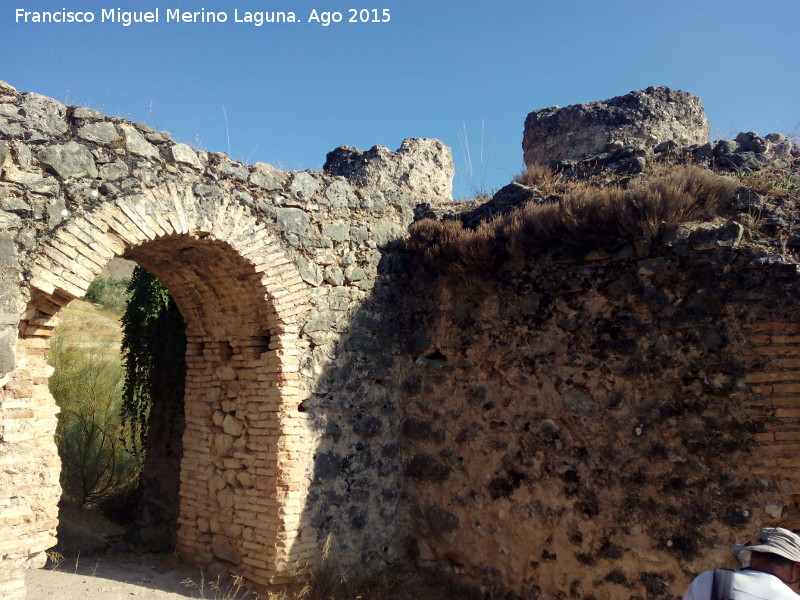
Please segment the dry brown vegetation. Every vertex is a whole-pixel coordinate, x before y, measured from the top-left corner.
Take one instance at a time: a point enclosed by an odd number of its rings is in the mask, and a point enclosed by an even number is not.
[[[540,194],[557,193],[561,195],[557,202],[543,203],[531,202],[514,212],[481,225],[476,229],[467,229],[457,220],[436,221],[425,219],[412,226],[408,247],[418,267],[424,267],[436,273],[457,275],[488,274],[510,260],[520,259],[535,251],[556,245],[580,251],[618,246],[622,242],[653,239],[666,229],[684,222],[714,219],[729,206],[739,185],[735,180],[694,166],[674,165],[660,173],[631,181],[625,189],[618,183],[596,188],[591,182],[567,182],[545,169],[528,170],[524,182],[536,188]]]

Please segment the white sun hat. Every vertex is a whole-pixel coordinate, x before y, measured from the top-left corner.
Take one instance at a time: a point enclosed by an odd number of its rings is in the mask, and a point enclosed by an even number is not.
[[[786,529],[778,527],[771,528],[762,528],[757,544],[749,545],[733,545],[734,550],[745,550],[775,554],[796,562],[800,562],[800,536]]]

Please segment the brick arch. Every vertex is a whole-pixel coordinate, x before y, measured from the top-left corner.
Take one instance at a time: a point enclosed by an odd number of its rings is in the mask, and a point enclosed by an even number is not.
[[[312,557],[317,547],[313,532],[299,523],[310,469],[310,432],[300,408],[299,362],[305,347],[300,337],[300,322],[310,305],[306,286],[275,235],[235,201],[204,201],[187,186],[170,185],[103,204],[68,218],[42,247],[31,273],[30,301],[20,328],[17,368],[9,386],[34,409],[33,437],[43,441],[32,458],[40,463],[40,485],[36,493],[49,518],[31,526],[32,549],[42,551],[54,543],[59,468],[53,437],[57,408],[47,389],[47,347],[61,307],[83,294],[107,261],[119,256],[134,260],[158,276],[172,292],[187,324],[186,428],[183,439],[178,546],[181,552],[204,565],[221,559],[253,582],[264,584],[285,581],[293,576],[292,566]]]

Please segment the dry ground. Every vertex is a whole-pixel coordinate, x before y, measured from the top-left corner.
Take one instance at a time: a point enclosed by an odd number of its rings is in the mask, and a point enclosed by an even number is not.
[[[191,598],[215,598],[214,592],[207,587],[203,596],[196,587],[186,585],[182,582],[189,580],[199,584],[201,580],[199,568],[179,564],[167,570],[163,558],[130,554],[113,556],[74,558],[66,559],[57,569],[50,566],[41,569],[29,571],[26,576],[28,600],[127,600],[134,598],[161,600],[173,600]]]

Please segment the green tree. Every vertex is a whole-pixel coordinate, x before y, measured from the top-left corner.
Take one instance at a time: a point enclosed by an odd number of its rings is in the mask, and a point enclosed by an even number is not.
[[[162,551],[174,547],[177,531],[180,466],[184,425],[183,400],[186,370],[185,355],[185,323],[174,301],[164,286],[149,272],[137,267],[132,274],[128,307],[122,319],[123,331],[122,347],[125,359],[125,381],[122,408],[123,421],[130,426],[140,447],[145,449],[134,525],[129,532],[131,539],[142,548],[151,551]]]
[[[131,426],[142,448],[146,447],[152,406],[155,399],[169,406],[169,412],[182,414],[185,373],[185,323],[174,301],[168,291],[151,273],[138,266],[134,269],[128,288],[129,299],[127,309],[122,318],[122,350],[125,362],[125,378],[122,409],[123,420]]]
[[[95,304],[99,304],[105,309],[118,314],[126,309],[129,294],[128,289],[130,282],[129,278],[120,278],[106,277],[102,275],[98,275],[92,282],[86,292],[84,299]]]

